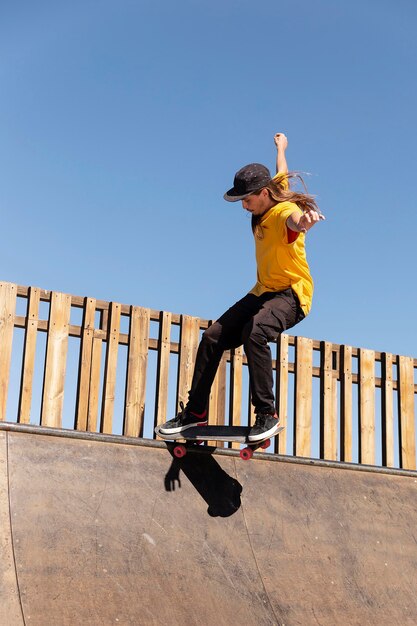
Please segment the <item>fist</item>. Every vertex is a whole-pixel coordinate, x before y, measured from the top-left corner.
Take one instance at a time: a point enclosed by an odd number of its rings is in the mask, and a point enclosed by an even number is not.
[[[274,142],[277,148],[281,148],[285,150],[287,148],[288,144],[288,140],[285,134],[283,133],[276,133],[274,136]]]

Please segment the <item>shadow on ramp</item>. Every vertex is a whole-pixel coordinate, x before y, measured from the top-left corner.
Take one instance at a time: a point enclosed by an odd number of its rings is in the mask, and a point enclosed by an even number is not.
[[[181,487],[181,470],[208,505],[207,513],[212,517],[227,517],[233,515],[241,506],[242,485],[222,468],[213,457],[210,450],[198,453],[189,452],[185,457],[178,459],[173,456],[173,445],[168,443],[167,447],[173,459],[171,466],[165,477],[165,489],[170,492]]]

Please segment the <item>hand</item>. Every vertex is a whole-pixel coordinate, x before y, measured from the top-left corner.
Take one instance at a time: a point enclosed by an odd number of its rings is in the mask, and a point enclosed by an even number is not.
[[[285,151],[288,145],[288,140],[285,134],[283,133],[276,133],[274,136],[274,141],[277,148],[277,149],[281,149]]]
[[[305,211],[298,221],[298,224],[297,224],[299,231],[304,233],[311,229],[313,226],[321,220],[325,220],[325,216],[318,212],[313,210],[308,210],[310,211]]]
[[[164,484],[165,482],[165,490],[169,492],[175,491],[176,485],[177,483],[179,488],[181,488],[180,471],[180,465],[177,459],[174,459],[172,464],[170,468],[165,477]]]

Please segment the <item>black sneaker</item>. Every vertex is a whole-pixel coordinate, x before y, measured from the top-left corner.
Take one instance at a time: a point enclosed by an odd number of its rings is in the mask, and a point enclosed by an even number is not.
[[[184,407],[183,403],[180,402],[181,409],[177,416],[163,424],[158,428],[162,434],[177,434],[189,428],[197,426],[203,426],[207,425],[207,419],[204,417],[198,417]]]
[[[279,420],[276,414],[258,413],[256,419],[254,426],[252,427],[248,436],[248,441],[252,442],[261,441],[271,436],[275,433],[279,426]]]

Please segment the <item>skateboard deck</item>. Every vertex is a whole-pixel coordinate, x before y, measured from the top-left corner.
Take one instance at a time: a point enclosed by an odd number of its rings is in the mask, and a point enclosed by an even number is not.
[[[264,449],[269,447],[271,439],[284,430],[284,426],[280,426],[273,434],[261,440],[254,442],[248,441],[248,437],[251,427],[243,426],[206,425],[192,427],[180,433],[174,434],[169,434],[161,433],[159,427],[155,427],[155,433],[164,440],[175,441],[181,440],[186,442],[197,443],[205,441],[236,442],[247,444],[245,448],[240,451],[240,455],[242,459],[247,460],[252,457],[254,450],[260,447]],[[173,452],[176,457],[180,458],[186,454],[187,450],[186,446],[182,444],[175,444]]]

